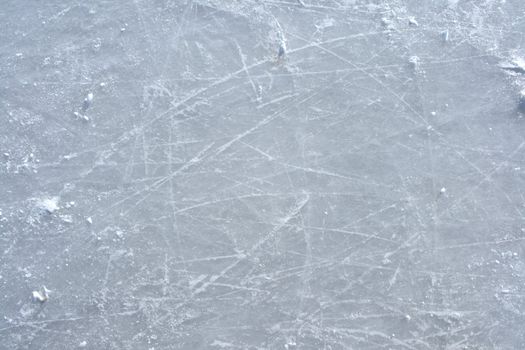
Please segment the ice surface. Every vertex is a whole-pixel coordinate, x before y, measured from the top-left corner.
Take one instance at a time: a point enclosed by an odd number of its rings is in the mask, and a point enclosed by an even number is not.
[[[525,149],[524,0],[231,0],[35,1],[3,0],[0,9],[0,349],[525,349]]]

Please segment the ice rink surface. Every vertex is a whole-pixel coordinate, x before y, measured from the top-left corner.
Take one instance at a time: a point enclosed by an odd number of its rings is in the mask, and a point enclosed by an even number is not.
[[[525,92],[525,4],[523,0],[292,0],[252,1],[220,0],[38,1],[2,0],[0,8],[0,349],[9,349],[391,349],[437,349],[476,350],[525,348]]]

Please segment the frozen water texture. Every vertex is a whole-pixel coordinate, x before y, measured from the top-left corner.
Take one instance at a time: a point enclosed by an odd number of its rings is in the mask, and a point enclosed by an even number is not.
[[[525,349],[525,138],[525,34],[524,0],[285,0],[27,1],[2,0],[0,15],[0,349]]]

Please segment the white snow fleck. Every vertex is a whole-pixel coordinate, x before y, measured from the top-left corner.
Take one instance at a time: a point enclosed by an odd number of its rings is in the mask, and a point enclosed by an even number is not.
[[[69,224],[73,223],[73,219],[72,215],[66,214],[62,215],[60,215],[61,220],[66,223],[70,223]]]
[[[58,206],[59,198],[60,197],[45,197],[43,198],[38,200],[37,203],[37,207],[46,212],[51,214],[60,209],[59,204]]]
[[[211,346],[222,348],[227,348],[229,349],[233,347],[235,345],[231,343],[218,340],[214,340],[210,345]]]
[[[46,302],[49,298],[49,292],[50,292],[44,285],[42,289],[43,290],[35,290],[32,292],[32,296],[33,300],[37,302],[42,303]]]
[[[420,59],[419,57],[414,55],[409,58],[409,62],[415,70],[419,70],[420,66]]]
[[[72,153],[65,155],[62,157],[66,160],[70,160],[77,157],[79,155],[76,153]]]
[[[416,17],[409,17],[408,20],[408,24],[412,26],[419,26],[419,24],[415,18]]]

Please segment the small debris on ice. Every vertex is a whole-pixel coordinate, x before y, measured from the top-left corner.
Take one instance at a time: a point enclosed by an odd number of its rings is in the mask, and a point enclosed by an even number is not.
[[[408,24],[411,26],[416,26],[416,27],[420,25],[418,24],[417,20],[413,17],[409,17],[408,20]]]
[[[60,219],[61,218],[63,222],[71,224],[72,222],[73,224],[73,217],[70,215],[60,215]]]
[[[286,42],[286,38],[283,31],[278,21],[276,21],[277,31],[277,37],[279,46],[278,47],[278,59],[284,59],[284,58],[286,54],[287,47]]]
[[[415,70],[419,70],[420,64],[420,58],[417,56],[411,56],[409,59],[409,61],[411,65]]]
[[[392,24],[391,20],[385,17],[381,18],[381,24],[386,27],[387,27],[387,28],[391,26]]]
[[[69,209],[70,208],[76,205],[77,204],[73,201],[69,201],[71,202],[66,202],[66,205],[65,203],[64,207]]]
[[[524,112],[525,112],[525,89],[524,89],[520,91],[519,102],[518,106],[521,111]]]
[[[94,96],[93,93],[88,93],[88,94],[84,100],[82,108],[83,111],[86,111],[91,105],[93,101]]]
[[[32,296],[34,300],[39,302],[44,303],[47,299],[41,292],[37,291],[33,291],[32,294]]]
[[[83,348],[87,346],[87,341],[83,341],[81,342],[80,342],[78,346],[81,348]]]
[[[430,114],[433,116],[436,116],[438,114],[434,111],[433,110]]]
[[[515,57],[517,56],[513,57],[511,61],[499,62],[499,67],[507,71],[514,73],[525,74],[525,59],[521,57]]]
[[[445,187],[442,187],[440,190],[440,194],[445,194],[447,190]]]
[[[291,339],[293,340],[290,340],[284,345],[285,349],[291,349],[295,348],[297,344],[296,344],[295,340]]]
[[[286,46],[284,42],[281,42],[278,49],[278,57],[279,59],[283,59],[285,55],[286,51]]]
[[[32,292],[32,296],[33,300],[37,302],[42,303],[46,302],[49,298],[49,292],[50,292],[44,285],[41,291],[34,291]]]
[[[46,198],[40,199],[37,203],[37,207],[50,214],[51,214],[60,209],[58,205],[59,198],[57,197],[48,197],[50,198]]]
[[[74,114],[77,118],[85,121],[89,121],[89,117],[86,115],[82,114],[78,112],[74,112]]]
[[[65,155],[62,157],[66,160],[69,160],[77,157],[79,155],[76,153],[69,153],[71,154]]]
[[[441,35],[442,39],[444,42],[448,42],[449,40],[449,33],[447,29],[446,31],[442,32]]]
[[[87,217],[86,220],[87,223],[91,225],[93,222],[93,221],[91,217]]]

